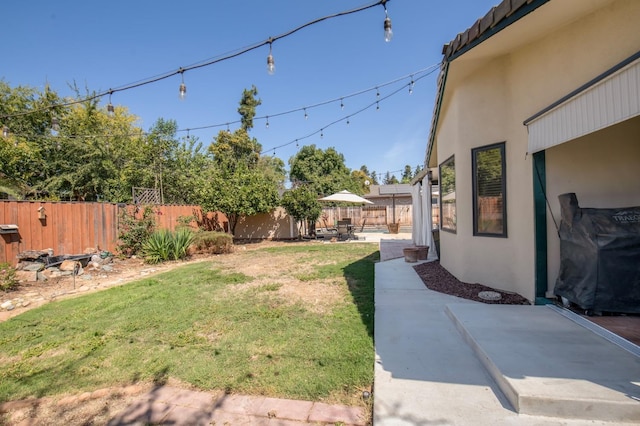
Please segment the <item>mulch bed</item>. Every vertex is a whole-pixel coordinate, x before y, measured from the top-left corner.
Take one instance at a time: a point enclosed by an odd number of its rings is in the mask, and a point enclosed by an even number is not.
[[[519,294],[507,292],[479,284],[472,284],[461,282],[440,265],[439,261],[419,263],[414,268],[427,288],[434,291],[475,301],[490,304],[530,305],[531,303],[525,298]],[[490,291],[499,293],[502,297],[496,301],[482,299],[477,295],[483,291]]]

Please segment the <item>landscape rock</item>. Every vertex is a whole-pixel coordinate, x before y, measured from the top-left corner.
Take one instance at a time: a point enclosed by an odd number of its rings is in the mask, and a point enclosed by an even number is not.
[[[79,269],[81,267],[79,263],[75,261],[71,260],[64,260],[60,265],[59,267],[60,271],[75,271]]]
[[[37,271],[29,271],[19,270],[21,271],[16,271],[15,274],[16,279],[20,282],[24,282],[37,281],[37,277],[38,273]]]
[[[45,267],[44,263],[39,262],[35,262],[23,261],[18,264],[18,268],[16,269],[27,271],[40,271],[44,269],[45,269]]]

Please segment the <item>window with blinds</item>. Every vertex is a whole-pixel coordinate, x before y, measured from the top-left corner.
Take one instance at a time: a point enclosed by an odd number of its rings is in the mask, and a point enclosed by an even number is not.
[[[473,199],[474,227],[473,232],[475,236],[507,237],[506,196],[506,177],[505,142],[472,149],[473,185]]]
[[[455,157],[452,156],[439,165],[440,205],[440,228],[443,230],[455,233],[457,231],[456,214],[456,193],[455,170]]]

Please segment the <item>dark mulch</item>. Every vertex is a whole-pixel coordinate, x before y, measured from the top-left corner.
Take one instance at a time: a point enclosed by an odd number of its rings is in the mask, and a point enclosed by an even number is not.
[[[431,262],[426,262],[413,266],[427,288],[431,290],[483,303],[494,304],[530,305],[529,301],[519,294],[502,291],[484,285],[464,283],[460,281],[439,264],[438,260]],[[490,301],[482,299],[477,295],[482,291],[493,291],[501,294],[501,299],[496,301]]]

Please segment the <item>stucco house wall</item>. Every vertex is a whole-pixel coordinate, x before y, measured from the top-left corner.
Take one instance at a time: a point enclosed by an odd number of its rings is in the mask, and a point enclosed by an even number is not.
[[[640,50],[640,0],[586,0],[582,2],[567,0],[552,0],[450,62],[434,141],[436,146],[428,165],[434,168],[455,154],[457,233],[441,232],[441,263],[461,281],[487,284],[500,289],[518,292],[530,300],[535,298],[535,263],[533,175],[532,158],[527,152],[528,134],[523,121],[623,60]],[[559,267],[559,243],[551,213],[559,223],[558,193],[575,192],[584,207],[640,205],[638,120],[635,119],[546,150],[547,190],[552,213],[547,211],[548,261],[549,291],[553,286]],[[473,237],[471,149],[505,141],[506,161],[508,238]]]
[[[269,213],[266,213],[240,218],[236,226],[234,237],[240,239],[247,239],[252,240],[257,239],[276,240],[297,238],[298,234],[297,222],[290,216],[286,212],[284,208],[279,207]]]

